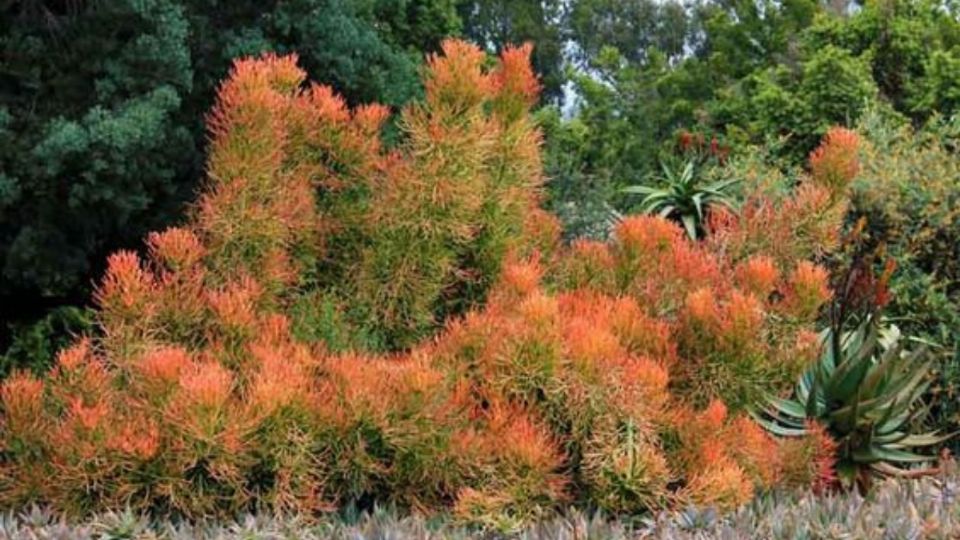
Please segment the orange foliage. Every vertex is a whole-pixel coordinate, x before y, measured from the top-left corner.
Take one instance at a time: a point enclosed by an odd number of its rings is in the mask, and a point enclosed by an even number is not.
[[[808,321],[813,320],[821,307],[830,299],[832,295],[828,286],[828,275],[826,270],[807,261],[801,261],[788,278],[786,289],[786,297],[783,303],[783,307],[786,312],[801,320]]]
[[[215,315],[217,322],[225,328],[240,331],[252,331],[257,321],[257,302],[261,294],[261,289],[257,282],[249,278],[245,278],[238,282],[230,283],[222,289],[211,291],[207,294],[207,302]]]
[[[828,189],[809,181],[803,181],[788,199],[776,199],[763,193],[749,194],[738,215],[726,209],[718,209],[708,214],[707,227],[710,232],[706,241],[711,251],[723,253],[733,261],[741,261],[758,254],[772,258],[781,272],[786,271],[798,261],[813,259],[837,247],[843,220],[846,212],[846,205],[843,199],[832,196]]]
[[[784,466],[783,483],[789,486],[795,486],[812,489],[817,492],[823,492],[834,488],[837,483],[837,474],[835,468],[838,445],[830,436],[823,426],[811,421],[806,427],[809,435],[805,437],[786,439],[783,443],[782,453]]]
[[[789,389],[809,358],[809,348],[799,338],[815,320],[821,306],[830,299],[826,271],[808,260],[837,236],[841,221],[821,220],[825,215],[834,216],[843,203],[831,200],[821,188],[807,183],[792,196],[773,201],[765,195],[751,195],[740,216],[721,209],[710,216],[712,234],[703,242],[690,241],[677,224],[652,216],[630,216],[618,223],[611,244],[580,241],[553,258],[551,271],[546,272],[562,290],[589,290],[599,294],[628,296],[644,309],[646,318],[657,322],[667,346],[658,348],[657,356],[671,367],[671,388],[701,407],[718,397],[737,410],[765,391],[779,392]]]
[[[500,64],[492,74],[492,85],[497,95],[494,106],[501,117],[511,121],[518,119],[525,113],[526,109],[536,104],[541,87],[529,61],[533,48],[532,44],[527,43],[519,47],[508,46],[502,51]]]
[[[485,58],[483,51],[474,45],[459,40],[447,39],[441,45],[442,54],[430,55],[427,60],[428,76],[425,82],[427,103],[436,107],[446,106],[455,109],[465,109],[479,104],[492,93],[494,86],[491,76],[483,72],[482,65]]]
[[[859,135],[854,131],[841,127],[832,127],[824,137],[820,146],[811,152],[809,159],[810,170],[813,181],[839,194],[859,173],[858,153],[860,142]]]
[[[95,296],[103,333],[64,350],[46,379],[18,373],[0,384],[0,503],[45,503],[74,513],[130,505],[138,510],[164,509],[193,518],[252,509],[311,512],[358,500],[394,503],[424,511],[451,510],[463,518],[493,525],[497,513],[529,518],[582,500],[611,511],[656,511],[679,499],[732,508],[783,479],[802,475],[783,465],[791,459],[820,482],[829,477],[830,440],[823,433],[801,443],[776,443],[739,412],[754,392],[783,390],[812,352],[810,320],[827,297],[824,271],[806,260],[833,236],[830,195],[811,181],[786,200],[751,199],[742,216],[715,213],[709,241],[692,243],[673,222],[647,216],[623,219],[610,243],[582,241],[559,248],[557,221],[538,208],[543,175],[539,152],[540,135],[527,113],[540,87],[529,65],[530,46],[508,48],[491,71],[478,47],[450,39],[427,63],[426,102],[409,106],[401,117],[407,139],[387,153],[378,135],[388,111],[377,104],[351,109],[326,86],[303,87],[305,77],[292,56],[239,60],[222,88],[209,120],[212,137],[208,184],[188,225],[148,236],[146,262],[130,251],[114,254]],[[301,333],[322,314],[315,297],[343,306],[353,328],[372,329],[396,353],[344,352]],[[418,340],[427,331],[443,326],[434,339]]]
[[[741,467],[735,463],[724,460],[719,460],[693,475],[688,486],[684,489],[684,493],[690,500],[698,505],[717,508],[721,510],[731,510],[749,502],[754,497],[754,487]]]
[[[12,432],[23,436],[38,435],[37,424],[43,421],[44,417],[42,413],[44,385],[42,381],[25,372],[18,372],[9,376],[0,387],[0,401],[3,405],[3,428]]]
[[[739,264],[736,269],[736,281],[738,285],[761,298],[765,298],[776,289],[780,276],[774,261],[770,257],[762,255],[755,255]]]
[[[136,364],[136,368],[144,383],[149,384],[156,384],[164,386],[178,382],[180,377],[192,362],[187,352],[180,347],[162,347],[150,351]],[[159,388],[153,388],[158,393]]]
[[[108,257],[107,271],[96,293],[95,298],[101,313],[106,317],[121,319],[130,319],[131,324],[134,320],[150,317],[150,302],[154,287],[153,276],[142,268],[140,258],[132,251],[121,251]]]
[[[192,268],[201,262],[205,251],[200,239],[191,231],[180,228],[170,228],[162,232],[149,234],[146,241],[152,260],[162,264],[172,272]]]

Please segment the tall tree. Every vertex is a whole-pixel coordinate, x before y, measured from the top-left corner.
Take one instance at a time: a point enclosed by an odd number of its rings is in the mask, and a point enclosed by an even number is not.
[[[518,45],[528,41],[534,44],[532,60],[536,72],[540,75],[544,89],[543,98],[552,101],[559,101],[562,97],[565,79],[564,64],[566,41],[566,14],[565,6],[569,3],[562,0],[459,0],[458,9],[464,25],[464,32],[467,37],[492,52],[499,52],[507,45]]]
[[[599,56],[604,47],[615,47],[625,60],[635,65],[640,65],[650,60],[650,51],[656,51],[673,60],[679,60],[686,52],[686,46],[695,35],[692,28],[694,21],[688,14],[685,6],[677,0],[658,1],[654,0],[576,0],[572,5],[569,22],[571,37],[577,44],[577,56],[581,64],[589,64]]]
[[[352,103],[376,101],[397,107],[421,92],[417,71],[425,51],[435,50],[443,37],[459,31],[460,24],[454,0],[230,0],[0,0],[0,118],[0,321],[32,318],[48,307],[86,297],[89,283],[99,274],[106,253],[136,243],[146,231],[177,220],[200,179],[206,138],[202,121],[233,58],[265,52],[296,52],[312,78],[331,85]],[[5,324],[0,324],[0,351],[3,347]]]

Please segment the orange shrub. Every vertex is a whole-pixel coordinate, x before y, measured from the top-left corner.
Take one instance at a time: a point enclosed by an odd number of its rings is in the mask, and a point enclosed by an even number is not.
[[[686,500],[730,508],[782,480],[817,483],[829,474],[829,438],[776,443],[738,412],[757,392],[782,390],[812,355],[811,324],[826,293],[824,273],[807,260],[833,225],[822,222],[813,237],[791,220],[812,221],[837,203],[808,190],[743,215],[715,217],[715,236],[694,244],[671,222],[652,217],[626,218],[611,243],[579,242],[568,248],[556,247],[556,220],[537,209],[542,179],[537,132],[527,113],[538,91],[525,47],[506,50],[497,66],[487,71],[479,48],[450,40],[427,64],[427,101],[407,107],[400,119],[406,136],[398,148],[385,151],[378,134],[387,112],[377,105],[350,109],[326,87],[302,88],[304,77],[292,57],[240,60],[223,86],[211,119],[210,181],[188,225],[148,236],[146,258],[125,251],[112,256],[96,295],[101,331],[63,351],[45,379],[17,373],[0,385],[0,505],[43,503],[74,514],[123,507],[194,517],[232,514],[247,509],[300,512],[326,511],[350,502],[392,503],[422,511],[448,510],[465,520],[501,528],[578,502],[615,512],[652,512]],[[319,332],[302,336],[330,305],[347,335],[375,334],[373,342],[400,350],[391,354],[338,349]],[[760,226],[779,234],[773,247],[760,241]],[[417,339],[447,317],[433,339]]]
[[[677,225],[657,217],[641,216],[626,218],[617,226],[612,244],[580,242],[554,259],[557,284],[565,289],[585,289],[609,295],[626,295],[645,311],[645,317],[659,322],[679,357],[672,365],[672,388],[701,406],[717,397],[736,408],[753,401],[761,391],[778,392],[789,388],[805,364],[793,361],[799,353],[794,346],[801,332],[811,330],[821,305],[829,299],[826,271],[805,259],[790,259],[789,265],[760,250],[740,259],[727,241],[735,243],[739,228],[750,225],[737,221],[726,225],[727,236],[700,243],[687,239]]]
[[[723,251],[732,261],[741,261],[757,254],[772,258],[781,271],[789,271],[797,261],[818,258],[839,245],[841,227],[847,208],[846,187],[856,174],[859,166],[857,155],[859,140],[856,135],[837,127],[811,155],[810,163],[812,176],[802,176],[796,188],[785,190],[775,188],[763,178],[751,178],[745,189],[745,199],[738,214],[725,209],[719,209],[708,216],[708,243],[714,251]],[[776,179],[777,171],[764,171],[766,175]],[[734,168],[726,174],[748,174]],[[783,183],[782,178],[772,184]]]
[[[860,146],[860,137],[856,132],[842,127],[832,127],[825,136],[822,144],[811,153],[809,159],[810,171],[814,182],[827,188],[839,196],[859,173],[860,168],[857,154]]]

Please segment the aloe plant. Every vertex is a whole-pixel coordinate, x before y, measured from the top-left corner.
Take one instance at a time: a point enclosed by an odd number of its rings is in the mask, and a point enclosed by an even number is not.
[[[802,375],[791,400],[767,396],[753,414],[760,424],[773,434],[786,437],[807,435],[808,421],[813,420],[825,427],[838,444],[837,477],[848,486],[855,482],[861,486],[868,484],[872,475],[895,476],[916,475],[917,471],[907,471],[913,464],[934,462],[935,457],[919,451],[939,444],[951,436],[935,432],[915,433],[911,430],[925,410],[921,399],[930,383],[929,373],[933,362],[923,347],[911,352],[905,352],[899,330],[894,326],[885,327],[876,313],[863,318],[853,330],[845,331],[837,324],[822,333],[822,353],[818,362]]]
[[[702,230],[706,209],[713,205],[720,205],[731,209],[735,207],[733,200],[726,192],[729,187],[737,183],[736,179],[723,180],[710,183],[702,183],[696,172],[696,164],[694,160],[688,160],[679,172],[662,163],[663,175],[652,185],[636,185],[623,188],[623,193],[640,195],[644,197],[640,204],[642,212],[676,220],[682,224],[690,238],[696,240]]]

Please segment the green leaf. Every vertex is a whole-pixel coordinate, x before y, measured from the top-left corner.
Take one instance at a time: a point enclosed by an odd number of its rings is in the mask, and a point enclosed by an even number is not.
[[[702,192],[693,196],[692,199],[696,210],[697,216],[701,221],[703,219],[702,202],[703,196]]]
[[[936,458],[929,456],[925,456],[904,450],[883,448],[878,446],[856,449],[852,454],[854,461],[862,463],[868,463],[880,461],[898,463],[923,463],[932,461]]]
[[[697,240],[697,227],[695,219],[692,215],[685,214],[685,215],[680,216],[687,233],[692,240]]]
[[[795,401],[783,399],[775,396],[767,396],[766,401],[777,410],[791,417],[802,419],[806,418],[806,412],[803,405]]]
[[[805,429],[789,428],[781,426],[763,418],[755,416],[754,421],[756,422],[767,431],[776,435],[784,437],[798,437],[807,435],[809,432]]]
[[[633,185],[621,189],[621,193],[631,194],[648,195],[660,190],[649,186],[641,185]]]
[[[904,447],[922,447],[938,445],[955,437],[959,432],[952,432],[947,434],[939,435],[934,432],[923,434],[916,434],[908,435],[904,438],[898,441],[892,441]]]

